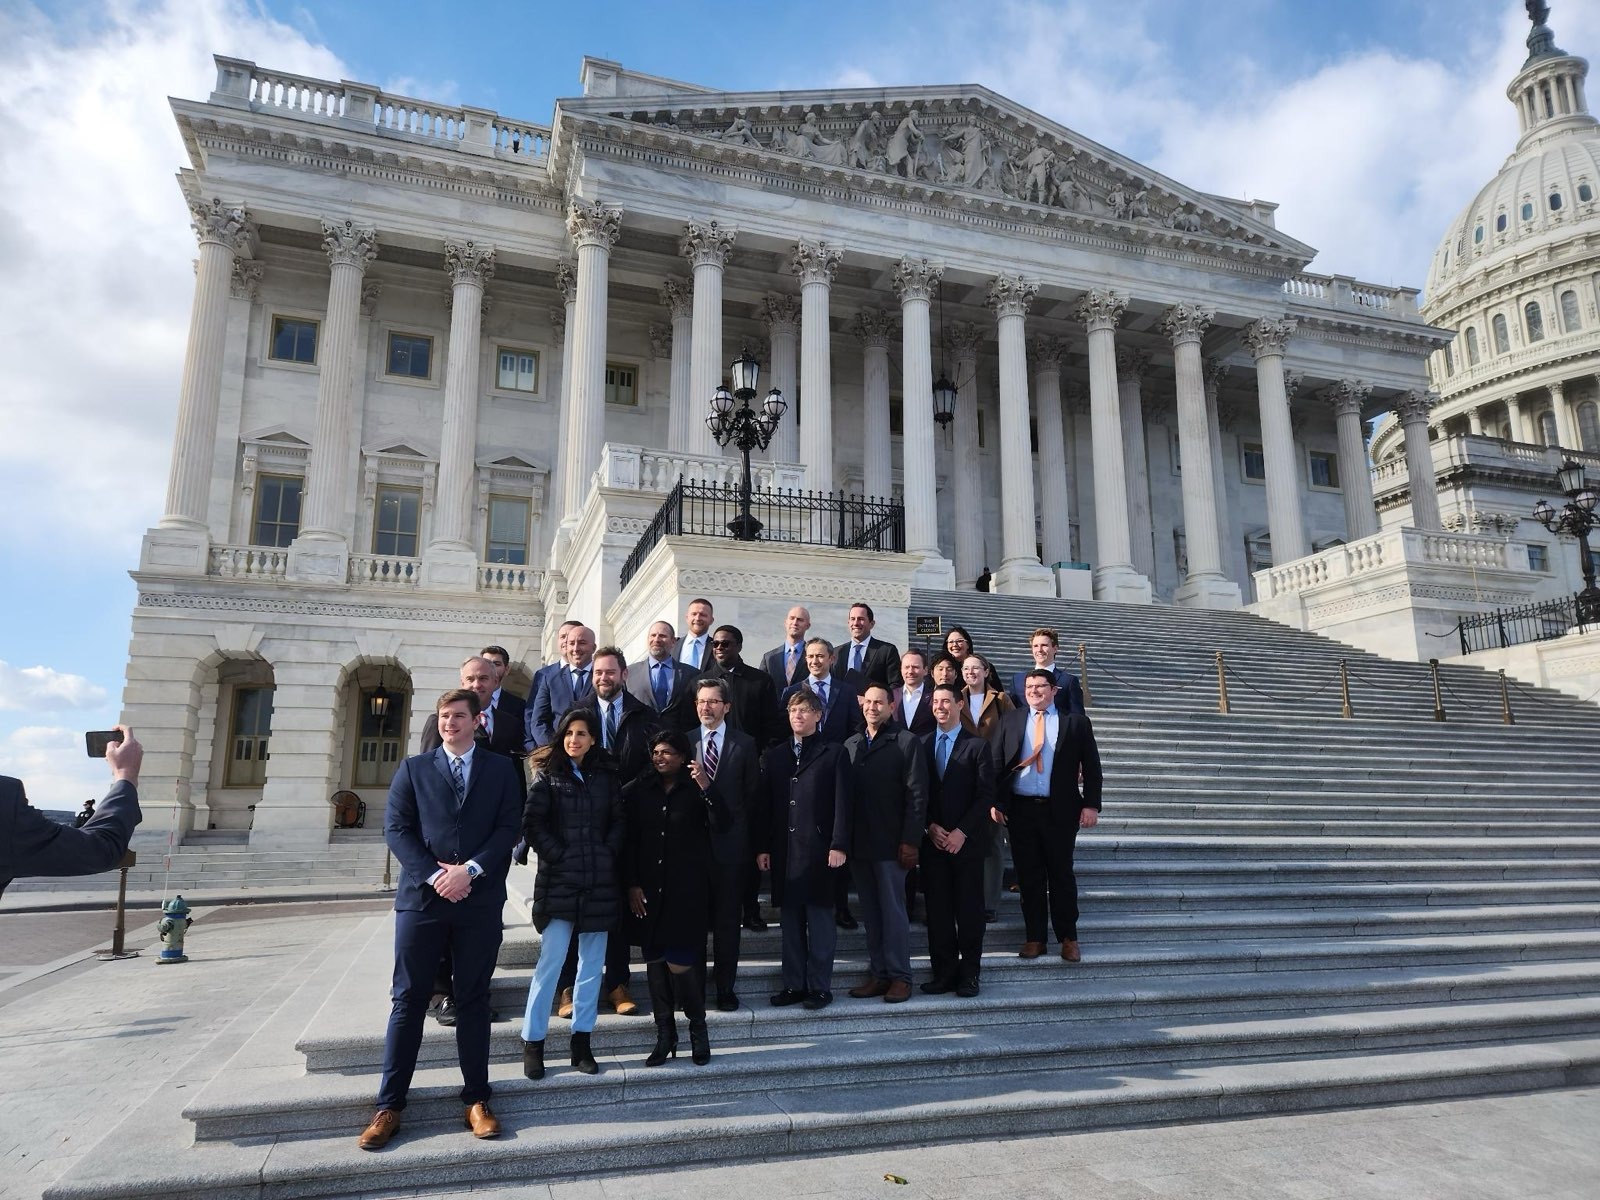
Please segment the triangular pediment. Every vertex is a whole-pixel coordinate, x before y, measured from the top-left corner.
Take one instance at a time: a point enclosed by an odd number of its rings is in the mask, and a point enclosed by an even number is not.
[[[978,85],[955,87],[839,90],[773,93],[725,93],[592,96],[559,102],[556,122],[606,127],[605,141],[638,140],[710,158],[759,160],[768,170],[788,170],[810,179],[835,175],[857,188],[943,198],[952,205],[1007,209],[1118,234],[1129,240],[1221,248],[1253,258],[1279,258],[1300,268],[1314,256],[1314,249],[1278,232],[1263,216],[1272,206],[1220,198],[1186,186]]]

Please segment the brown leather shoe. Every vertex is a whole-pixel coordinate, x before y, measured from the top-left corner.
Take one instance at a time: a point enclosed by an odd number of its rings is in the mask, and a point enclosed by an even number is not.
[[[362,1150],[377,1150],[385,1147],[398,1130],[401,1122],[401,1115],[398,1110],[382,1109],[377,1111],[371,1122],[359,1137],[358,1144]]]
[[[477,1102],[465,1107],[465,1124],[476,1138],[485,1139],[498,1137],[501,1132],[501,1124],[492,1112],[486,1102]]]
[[[1081,954],[1079,942],[1073,938],[1062,942],[1060,952],[1062,959],[1071,963],[1077,963],[1081,961]]]
[[[1044,953],[1045,947],[1043,942],[1028,941],[1023,944],[1018,955],[1021,959],[1036,959]]]
[[[632,999],[625,984],[620,984],[607,993],[606,999],[616,1014],[624,1016],[635,1014],[638,1010],[638,1006]]]
[[[568,1019],[572,1017],[575,1006],[573,988],[562,988],[559,993],[556,1014],[559,1018]]]
[[[860,983],[848,991],[848,995],[854,998],[876,998],[885,995],[890,989],[890,984],[888,980],[869,976]]]
[[[909,982],[902,980],[895,980],[889,984],[883,998],[886,1003],[900,1003],[909,999],[911,995],[911,986]]]

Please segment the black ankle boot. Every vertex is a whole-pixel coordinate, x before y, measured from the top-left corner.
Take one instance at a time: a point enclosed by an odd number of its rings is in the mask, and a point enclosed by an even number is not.
[[[598,1073],[599,1069],[591,1050],[591,1035],[587,1032],[575,1032],[570,1035],[571,1063],[573,1068],[583,1073],[593,1075]]]
[[[704,994],[704,968],[693,968],[689,971],[672,974],[671,981],[679,1006],[687,1016],[691,1049],[691,1061],[696,1065],[705,1065],[710,1060],[710,1051]]]
[[[543,1078],[545,1072],[544,1059],[544,1040],[535,1041],[524,1041],[522,1045],[523,1065],[523,1072],[526,1077],[532,1080],[537,1080]]]
[[[646,968],[648,992],[657,1034],[656,1046],[645,1060],[645,1066],[656,1067],[663,1065],[669,1057],[675,1057],[678,1041],[674,1017],[674,1005],[671,972],[664,961],[648,962]]]

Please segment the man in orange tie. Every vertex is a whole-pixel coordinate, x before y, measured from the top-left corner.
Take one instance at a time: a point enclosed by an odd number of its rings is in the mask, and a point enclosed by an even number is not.
[[[1065,961],[1076,963],[1081,957],[1077,931],[1078,905],[1072,855],[1078,830],[1095,826],[1101,806],[1102,770],[1091,724],[1086,714],[1061,712],[1055,707],[1056,683],[1050,670],[1029,671],[1022,685],[1027,707],[1006,714],[995,732],[993,746],[1000,777],[994,821],[1007,826],[1019,883],[1026,937],[1019,954],[1024,959],[1038,958],[1045,949],[1047,912]]]

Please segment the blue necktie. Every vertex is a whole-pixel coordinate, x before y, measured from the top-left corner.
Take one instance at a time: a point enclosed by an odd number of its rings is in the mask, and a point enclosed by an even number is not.
[[[669,700],[669,675],[670,665],[665,662],[655,662],[653,666],[653,693],[656,707],[659,711],[667,707]]]
[[[937,752],[938,775],[943,779],[948,762],[950,747],[950,734],[941,732]]]
[[[459,807],[464,801],[466,790],[466,780],[464,772],[464,762],[462,758],[452,755],[450,758],[454,789]]]
[[[697,638],[691,641],[691,653],[692,651],[691,666],[699,668],[702,649],[702,645],[699,639]]]
[[[604,726],[605,744],[604,748],[609,750],[613,748],[617,733],[617,704],[613,702],[607,705]]]
[[[852,656],[851,669],[856,671],[860,671],[862,666],[862,658],[864,650],[863,645],[859,643],[855,645]]]

